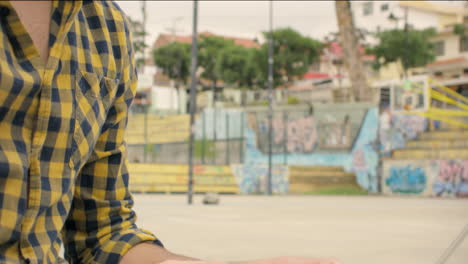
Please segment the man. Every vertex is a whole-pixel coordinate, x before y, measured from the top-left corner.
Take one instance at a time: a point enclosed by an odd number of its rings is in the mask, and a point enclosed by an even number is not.
[[[135,91],[136,78],[129,30],[123,14],[114,2],[103,1],[0,1],[0,213],[0,263],[60,263],[59,250],[63,240],[66,260],[71,263],[176,263],[196,260],[168,252],[153,234],[137,227],[135,223],[135,214],[132,209],[133,201],[128,189],[128,176],[125,145],[123,137],[127,119],[127,113]],[[287,258],[259,261],[253,263],[337,263],[330,260]]]

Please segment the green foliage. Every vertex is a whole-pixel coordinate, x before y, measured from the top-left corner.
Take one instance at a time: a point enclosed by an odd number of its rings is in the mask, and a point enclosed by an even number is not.
[[[455,27],[454,28],[453,30],[454,34],[456,34],[462,37],[464,37],[466,32],[466,28],[465,25],[461,24],[457,24],[453,26]]]
[[[260,49],[248,48],[237,45],[231,40],[227,40],[221,37],[213,36],[202,36],[199,43],[198,60],[199,67],[203,69],[201,77],[210,80],[214,85],[220,80],[237,87],[244,87],[250,89],[266,86],[268,71],[268,43],[264,43]],[[318,41],[304,36],[289,28],[273,31],[274,45],[274,58],[275,86],[280,85],[291,81],[307,72],[310,65],[318,58],[323,45]],[[190,74],[190,44],[171,43],[154,51],[155,64],[172,79],[178,79],[185,82]],[[264,33],[267,38],[268,33]]]
[[[199,66],[203,68],[203,72],[201,76],[202,77],[212,81],[214,86],[217,81],[221,79],[218,75],[218,71],[216,71],[216,66],[218,57],[222,50],[229,47],[234,46],[234,42],[230,40],[227,40],[221,37],[213,36],[202,36],[199,45]]]
[[[322,47],[322,43],[317,40],[303,36],[296,31],[290,28],[284,28],[273,31],[274,67],[274,85],[277,86],[290,82],[306,73],[310,65],[314,63],[319,57]],[[255,61],[257,62],[257,67],[261,74],[261,81],[266,85],[268,74],[268,42],[265,42],[256,55]],[[264,32],[265,39],[269,38],[269,32]]]
[[[250,49],[235,45],[228,45],[220,51],[216,60],[215,71],[217,76],[226,83],[234,84],[238,87],[245,87],[252,89],[256,81],[258,74],[254,59],[255,49]]]
[[[287,99],[287,104],[289,105],[293,105],[301,103],[299,101],[296,97],[289,96]]]
[[[173,42],[159,48],[154,51],[154,61],[157,66],[162,69],[163,73],[167,75],[172,79],[178,80],[185,84],[186,84],[187,80],[190,75],[190,71],[191,55],[190,56],[191,45],[177,42]]]
[[[424,66],[435,59],[434,47],[429,40],[431,36],[435,35],[435,31],[432,29],[420,30],[410,30],[408,33],[408,37],[407,44],[405,38],[406,38],[404,30],[395,29],[381,32],[376,35],[379,40],[379,44],[366,50],[370,53],[376,55],[376,62],[373,68],[378,69],[383,66],[393,62],[404,61],[405,56],[408,56],[407,63],[408,68]]]

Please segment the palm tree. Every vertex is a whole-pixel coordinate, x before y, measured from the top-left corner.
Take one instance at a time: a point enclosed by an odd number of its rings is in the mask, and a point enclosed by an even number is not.
[[[349,0],[345,1],[339,0],[335,0],[335,7],[339,31],[339,41],[343,51],[343,58],[345,66],[348,72],[351,83],[351,92],[352,96],[355,101],[366,101],[370,100],[371,91],[369,91],[366,76],[361,58],[358,39],[356,35],[356,30],[354,26],[353,18],[351,10],[351,4]]]

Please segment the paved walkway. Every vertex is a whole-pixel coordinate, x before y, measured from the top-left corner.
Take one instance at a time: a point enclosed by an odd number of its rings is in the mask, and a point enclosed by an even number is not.
[[[220,206],[205,206],[201,204],[202,197],[195,197],[195,205],[190,206],[186,205],[186,197],[181,195],[135,195],[136,203],[135,208],[139,216],[139,226],[157,233],[168,249],[179,253],[206,259],[236,260],[251,259],[284,255],[311,256],[334,256],[342,260],[344,264],[432,264],[468,222],[468,200],[423,199],[390,197],[347,197],[305,196],[272,197],[258,196],[222,196]],[[448,263],[446,264],[468,264],[468,237]]]

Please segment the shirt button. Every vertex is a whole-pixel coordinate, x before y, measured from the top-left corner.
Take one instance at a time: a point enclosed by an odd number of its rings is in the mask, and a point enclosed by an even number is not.
[[[0,7],[0,15],[1,17],[5,17],[9,15],[10,11],[9,8],[5,7]]]

